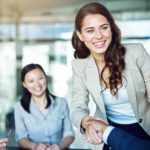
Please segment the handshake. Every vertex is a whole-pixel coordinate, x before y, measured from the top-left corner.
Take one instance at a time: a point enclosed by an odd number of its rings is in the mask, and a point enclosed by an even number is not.
[[[103,142],[113,149],[118,150],[142,150],[142,149],[146,150],[150,150],[150,142],[149,140],[145,140],[134,135],[126,131],[119,128],[116,128],[112,126],[109,126],[108,123],[102,120],[94,118],[89,116],[85,116],[82,120],[82,127],[85,128],[85,133],[84,131],[83,137],[85,140],[86,141],[92,144],[96,144],[95,145],[103,143]]]
[[[85,116],[82,120],[82,127],[85,128],[85,133],[83,135],[83,139],[89,143],[97,145],[98,144],[102,144],[103,142],[103,136],[104,132],[109,125],[108,123],[104,121],[93,117],[87,116]]]

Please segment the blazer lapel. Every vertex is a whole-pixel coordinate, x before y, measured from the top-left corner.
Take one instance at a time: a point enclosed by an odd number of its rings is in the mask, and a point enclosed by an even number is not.
[[[95,101],[97,104],[101,112],[103,113],[104,117],[106,117],[106,113],[104,104],[103,99],[100,93],[101,92],[101,88],[99,79],[99,75],[97,67],[93,57],[91,56],[90,55],[88,64],[85,74],[86,77],[85,77],[88,88],[92,97]]]
[[[87,85],[88,88],[92,97],[95,101],[101,112],[103,113],[104,117],[106,117],[106,112],[102,95],[100,93],[102,89],[101,88],[99,79],[99,75],[97,67],[93,57],[91,56],[89,56],[89,59],[87,67],[85,70],[85,78]],[[133,79],[132,72],[126,62],[126,68],[123,74],[123,76],[126,78],[123,78],[123,85],[125,86],[128,96],[129,100],[131,103],[133,110],[136,116],[138,114],[137,111],[137,106],[136,95],[134,85]]]
[[[123,76],[126,78],[123,78],[123,85],[125,86],[128,96],[129,100],[131,103],[133,110],[136,116],[138,114],[137,111],[137,107],[136,94],[135,90],[134,85],[132,74],[132,73],[129,66],[126,64],[126,68],[123,74]]]

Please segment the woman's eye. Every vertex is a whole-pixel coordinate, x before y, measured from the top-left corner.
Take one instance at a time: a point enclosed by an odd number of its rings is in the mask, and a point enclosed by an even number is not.
[[[101,29],[105,30],[108,29],[108,26],[105,26]]]
[[[108,26],[104,26],[103,25],[102,30],[109,30],[110,27]]]
[[[30,84],[31,83],[35,82],[33,80],[29,80]]]
[[[87,33],[89,33],[93,32],[93,30],[87,30]]]
[[[42,78],[44,77],[40,77],[40,80],[44,79]]]

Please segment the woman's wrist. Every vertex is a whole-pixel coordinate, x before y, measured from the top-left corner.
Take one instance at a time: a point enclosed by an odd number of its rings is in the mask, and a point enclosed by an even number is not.
[[[95,118],[91,116],[84,116],[81,121],[81,127],[85,129],[87,128],[87,126],[86,122],[89,120]]]
[[[37,144],[36,143],[32,143],[31,146],[31,150],[36,150]]]
[[[66,148],[64,144],[62,143],[58,143],[60,144],[56,144],[59,146],[60,150],[62,150]]]

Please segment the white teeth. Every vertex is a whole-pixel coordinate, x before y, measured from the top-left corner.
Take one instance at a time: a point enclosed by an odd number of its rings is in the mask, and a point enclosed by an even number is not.
[[[95,42],[95,44],[104,44],[104,41],[100,41],[102,42]]]
[[[40,91],[42,89],[35,89],[35,91]]]
[[[105,41],[101,42],[94,43],[95,46],[103,46],[104,42]]]

